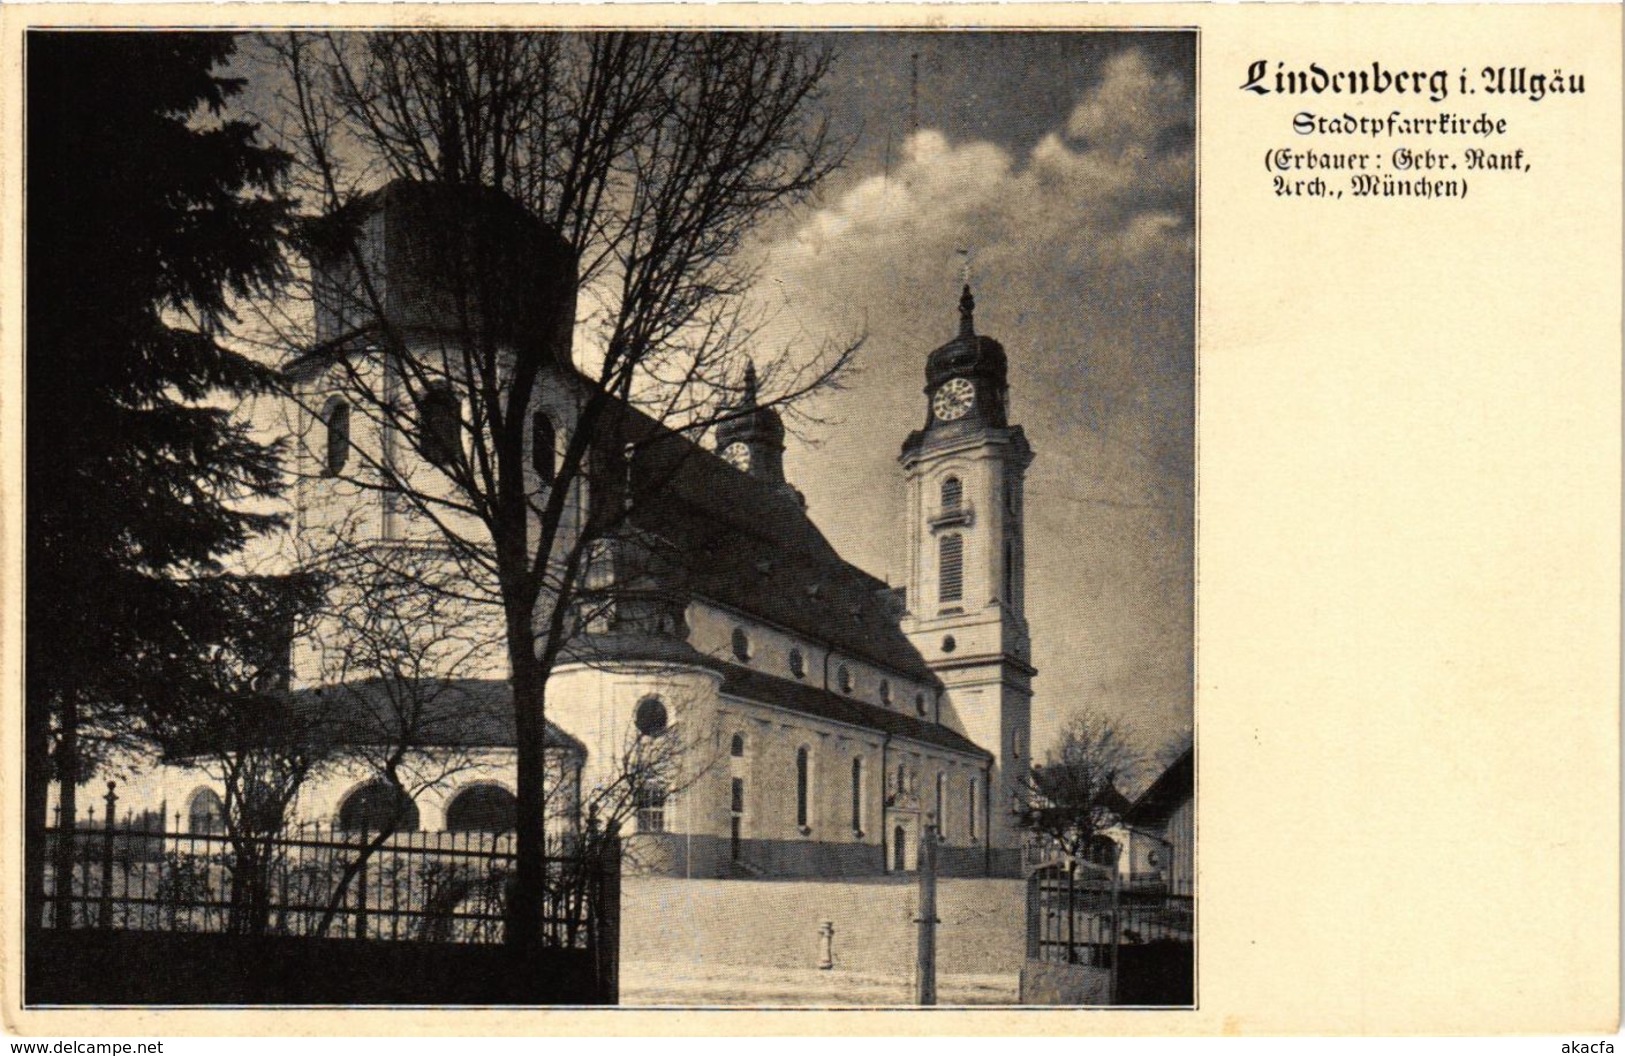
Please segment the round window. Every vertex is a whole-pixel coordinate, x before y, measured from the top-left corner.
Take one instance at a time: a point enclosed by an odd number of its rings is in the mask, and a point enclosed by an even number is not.
[[[955,639],[952,635],[944,636],[941,647],[943,653],[951,653],[957,648],[957,643]]]
[[[741,662],[748,662],[751,656],[750,642],[745,630],[736,627],[732,633],[732,650],[735,657]]]
[[[788,664],[792,675],[798,679],[804,678],[806,673],[806,664],[804,655],[799,648],[792,648],[788,655]]]
[[[639,702],[634,717],[635,726],[641,735],[649,737],[657,736],[665,732],[668,726],[668,716],[666,707],[658,698],[650,696]]]
[[[843,663],[838,667],[837,676],[837,683],[841,692],[849,694],[853,691],[853,677],[848,666]]]

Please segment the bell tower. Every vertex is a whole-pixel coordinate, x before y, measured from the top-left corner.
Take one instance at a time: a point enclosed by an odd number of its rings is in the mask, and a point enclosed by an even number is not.
[[[946,686],[940,720],[995,756],[986,810],[996,872],[1009,874],[1019,869],[1021,834],[1014,824],[1013,808],[1030,760],[1031,651],[1025,611],[1024,475],[1034,456],[1021,427],[1008,424],[1007,355],[998,340],[974,332],[974,299],[967,284],[961,296],[958,335],[929,354],[926,365],[926,423],[904,442],[900,458],[907,480],[910,538],[908,607],[902,627]]]
[[[759,406],[758,386],[754,363],[747,361],[739,401],[723,407],[724,417],[717,427],[715,452],[737,470],[770,484],[801,505],[805,504],[801,493],[786,480],[783,467],[785,429],[780,416],[772,406]]]

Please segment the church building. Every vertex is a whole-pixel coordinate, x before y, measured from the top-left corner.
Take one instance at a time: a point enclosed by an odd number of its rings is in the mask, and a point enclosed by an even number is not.
[[[908,536],[907,584],[893,587],[843,559],[825,539],[784,471],[785,427],[749,369],[713,437],[695,442],[628,410],[613,437],[594,441],[604,458],[626,451],[624,473],[588,477],[568,499],[576,517],[596,502],[622,503],[626,522],[596,550],[586,582],[616,587],[555,664],[546,691],[550,781],[567,792],[548,810],[565,820],[615,781],[629,754],[667,737],[682,745],[681,763],[638,790],[627,842],[637,868],[689,877],[854,876],[913,871],[928,828],[937,834],[939,871],[951,876],[1015,875],[1022,841],[1011,811],[1028,764],[1032,655],[1025,611],[1024,474],[1034,455],[1020,426],[1010,423],[1006,350],[976,328],[970,287],[944,309],[944,344],[920,351],[922,426],[899,438],[899,466],[890,491]],[[355,276],[319,265],[315,346],[288,369],[300,392],[296,534],[301,553],[317,553],[341,526],[381,553],[432,546],[436,527],[422,524],[365,467],[379,464],[423,487],[436,487],[433,452],[390,435],[389,423],[356,404],[355,384],[375,385],[381,402],[415,400],[424,433],[459,444],[460,402],[455,388],[402,377],[380,358],[344,298]],[[409,819],[425,831],[499,826],[512,809],[514,741],[505,662],[496,648],[477,671],[463,668],[439,707],[441,741],[467,754],[467,765],[418,796]],[[448,327],[436,333],[432,238],[444,192],[400,181],[369,197],[361,214],[364,237],[400,330],[426,360],[457,355]],[[506,202],[480,201],[502,220],[491,255],[535,289],[573,290],[573,265],[561,241]],[[567,365],[534,398],[530,486],[544,490],[580,413],[579,379]],[[309,782],[294,808],[298,817],[348,825],[373,786],[364,769],[335,767]],[[336,698],[339,680],[366,681],[361,673],[337,673],[321,625],[294,645],[287,686],[296,699]],[[215,789],[185,760],[170,760],[145,794],[204,822]],[[574,293],[561,293],[556,304],[539,304],[524,323],[570,341]]]

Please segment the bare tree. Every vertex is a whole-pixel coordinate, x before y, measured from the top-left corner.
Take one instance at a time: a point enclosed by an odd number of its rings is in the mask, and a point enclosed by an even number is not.
[[[830,57],[772,34],[607,34],[417,33],[290,35],[272,43],[287,78],[292,148],[308,203],[330,219],[309,229],[306,245],[317,280],[336,282],[341,310],[324,315],[320,288],[310,294],[332,330],[322,363],[330,392],[339,390],[376,435],[392,438],[332,472],[359,488],[385,492],[442,543],[460,595],[500,611],[517,727],[518,845],[513,935],[521,942],[537,941],[543,879],[546,684],[551,671],[587,623],[581,602],[613,582],[622,551],[641,545],[624,534],[638,462],[660,461],[667,477],[710,425],[758,409],[740,398],[755,327],[741,306],[755,273],[739,251],[762,220],[805,200],[840,159],[812,112]],[[419,226],[435,266],[427,318],[406,311],[399,280],[379,269],[369,193],[386,176],[402,189],[434,183],[492,222],[486,230],[455,217]],[[756,356],[766,406],[786,406],[838,380],[857,347],[853,342]],[[537,413],[549,417],[545,453]],[[308,414],[325,412],[302,390]]]
[[[285,698],[260,696],[238,702],[236,720],[213,738],[210,749],[192,760],[225,788],[223,825],[232,851],[225,864],[231,878],[229,927],[233,932],[263,935],[270,923],[272,879],[290,807],[305,782],[330,761],[329,742],[312,720],[288,713]]]
[[[465,733],[469,721],[482,705],[478,679],[500,660],[501,644],[479,621],[470,619],[453,583],[440,582],[450,571],[435,547],[411,546],[382,549],[355,544],[356,525],[349,523],[323,537],[326,545],[305,555],[303,566],[318,569],[333,586],[322,618],[310,639],[320,695],[307,691],[304,711],[318,716],[334,756],[349,770],[359,770],[370,778],[369,786],[385,790],[384,809],[369,819],[356,852],[345,860],[330,892],[316,933],[325,934],[343,904],[351,883],[406,822],[410,806],[429,790],[447,788],[453,779],[483,762]]]
[[[1024,780],[1024,796],[1017,808],[1018,825],[1048,842],[1062,853],[1077,858],[1086,858],[1093,838],[1119,820],[1128,804],[1118,785],[1131,779],[1142,764],[1114,719],[1087,708],[1072,713],[1062,733],[1060,744],[1048,754],[1045,764],[1034,766]]]

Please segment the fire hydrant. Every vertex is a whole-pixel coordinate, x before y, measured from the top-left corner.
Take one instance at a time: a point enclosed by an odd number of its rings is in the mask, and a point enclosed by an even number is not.
[[[820,931],[820,956],[818,968],[824,970],[832,969],[834,965],[833,952],[833,938],[835,930],[832,921],[825,921],[822,925]]]

